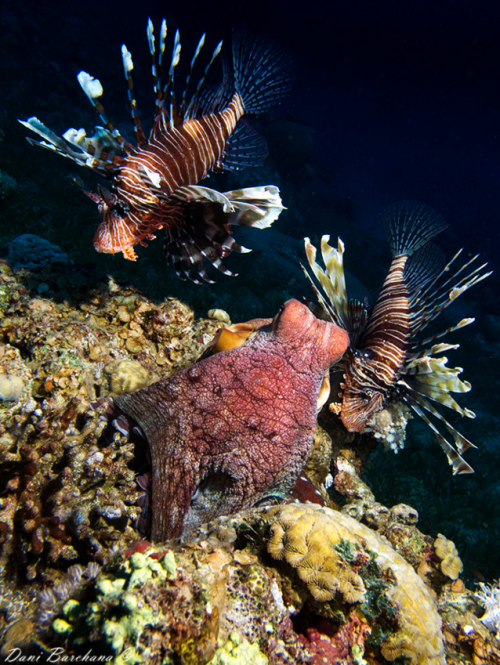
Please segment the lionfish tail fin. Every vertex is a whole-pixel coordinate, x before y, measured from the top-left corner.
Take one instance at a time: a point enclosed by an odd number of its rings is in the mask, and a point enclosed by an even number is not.
[[[393,256],[410,255],[425,245],[434,237],[444,230],[448,225],[440,214],[425,204],[414,201],[403,200],[387,207],[382,213],[382,218]]]
[[[236,30],[233,34],[233,61],[235,85],[237,91],[240,95],[247,113],[262,113],[266,111],[288,94],[293,84],[294,78],[292,59],[289,54],[285,53],[274,41],[261,37],[257,37],[247,32]]]
[[[348,331],[350,335],[354,332],[350,316],[351,310],[347,296],[343,263],[344,245],[339,237],[337,249],[329,245],[330,236],[324,235],[321,240],[321,253],[325,269],[321,268],[316,259],[317,251],[308,238],[304,239],[306,254],[310,268],[327,299],[319,292],[308,272],[304,269],[305,274],[309,279],[322,306],[336,324]]]
[[[22,125],[42,137],[42,142],[27,137],[28,142],[53,151],[64,157],[68,158],[78,164],[107,177],[112,176],[119,168],[121,160],[126,154],[123,143],[119,142],[108,129],[101,127],[96,127],[93,137],[87,137],[85,130],[70,128],[60,137],[48,128],[39,120],[35,117],[31,117],[26,121],[18,120]]]
[[[171,208],[170,215],[171,221],[166,230],[164,249],[167,257],[180,279],[188,279],[199,284],[202,280],[213,283],[205,272],[204,258],[222,273],[231,276],[235,275],[223,264],[222,259],[232,252],[241,253],[251,251],[239,245],[234,239],[230,230],[230,226],[238,225],[265,228],[271,225],[283,210],[278,188],[273,186],[257,187],[221,193],[205,187],[197,186],[180,187],[170,198]]]

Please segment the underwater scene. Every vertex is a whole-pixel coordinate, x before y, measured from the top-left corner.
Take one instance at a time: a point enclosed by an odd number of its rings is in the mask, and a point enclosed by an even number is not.
[[[299,6],[275,0],[170,3],[26,1],[0,4],[0,662],[196,665],[500,665],[500,285],[498,199],[500,188],[500,7],[491,0],[449,2],[317,2]]]

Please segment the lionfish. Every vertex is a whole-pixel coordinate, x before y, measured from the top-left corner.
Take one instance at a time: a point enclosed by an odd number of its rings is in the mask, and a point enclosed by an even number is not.
[[[477,265],[478,254],[458,268],[456,263],[462,249],[446,264],[441,252],[429,241],[448,227],[442,216],[421,202],[403,201],[387,207],[382,215],[393,258],[386,278],[370,317],[361,302],[347,299],[343,263],[344,244],[338,238],[338,249],[329,246],[329,235],[322,236],[321,249],[325,270],[316,263],[316,249],[305,237],[305,248],[309,264],[326,297],[322,295],[305,269],[326,316],[346,330],[350,336],[350,348],[336,369],[345,372],[339,391],[340,403],[330,403],[330,410],[338,414],[348,431],[361,433],[372,431],[375,415],[391,403],[404,402],[431,427],[447,457],[454,474],[474,471],[460,455],[467,449],[475,446],[454,428],[431,402],[436,402],[470,418],[476,417],[472,411],[459,405],[450,394],[468,392],[472,385],[457,377],[464,369],[447,367],[448,360],[442,353],[458,348],[459,344],[433,343],[438,339],[473,322],[474,318],[465,318],[455,325],[425,339],[416,339],[417,335],[462,293],[491,274],[483,270],[487,264]],[[437,427],[438,422],[448,432],[447,439]]]
[[[204,85],[209,69],[221,51],[222,41],[218,44],[196,84],[193,73],[205,41],[204,33],[194,52],[182,92],[176,94],[175,75],[181,52],[179,32],[175,33],[172,56],[164,84],[162,78],[167,28],[163,19],[157,50],[152,21],[148,20],[147,35],[151,57],[156,106],[151,130],[147,139],[142,126],[135,97],[132,76],[133,64],[132,57],[126,46],[122,45],[122,57],[137,147],[128,142],[108,118],[100,99],[104,92],[100,81],[81,70],[77,76],[79,84],[99,115],[103,126],[96,126],[94,135],[88,138],[84,129],[68,129],[60,138],[35,117],[19,122],[43,138],[42,142],[28,139],[30,143],[51,149],[111,181],[111,188],[98,187],[98,194],[82,190],[97,205],[102,220],[94,236],[94,247],[98,252],[113,253],[122,252],[126,259],[136,260],[134,246],[154,239],[156,230],[165,229],[164,251],[179,277],[201,283],[199,277],[211,283],[205,272],[204,258],[225,274],[232,274],[220,261],[231,252],[250,251],[235,242],[230,229],[231,224],[267,228],[283,210],[278,188],[271,185],[222,193],[197,185],[211,171],[260,165],[267,155],[266,142],[242,117],[248,113],[262,113],[284,97],[291,87],[293,76],[291,58],[272,41],[237,32],[233,34],[232,66],[223,61],[223,81],[218,87]]]

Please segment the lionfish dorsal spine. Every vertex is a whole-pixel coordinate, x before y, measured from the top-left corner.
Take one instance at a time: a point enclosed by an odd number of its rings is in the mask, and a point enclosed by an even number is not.
[[[190,67],[187,75],[186,80],[182,94],[181,102],[179,111],[180,117],[184,118],[186,114],[187,97],[195,64],[205,43],[206,37],[206,33],[203,33],[198,43],[190,63]]]
[[[156,52],[154,32],[154,26],[151,18],[148,18],[147,33],[148,43],[152,61],[153,88],[155,96],[155,110],[154,117],[156,117],[163,105],[161,100],[162,96],[161,83],[163,64],[163,59],[165,50],[167,31],[167,27],[166,20],[163,18],[160,30],[159,50],[157,58]]]
[[[134,67],[131,53],[128,50],[125,44],[122,44],[121,49],[124,73],[127,84],[127,93],[129,101],[132,120],[133,122],[134,132],[138,146],[142,147],[146,145],[147,141],[142,125],[136,99],[134,93],[134,88],[132,75],[132,71]]]
[[[107,116],[103,105],[99,98],[103,95],[103,88],[101,82],[97,79],[93,77],[83,70],[77,74],[77,79],[82,89],[95,109],[105,128],[109,131],[111,135],[120,145],[125,143],[125,139]]]
[[[185,111],[185,118],[189,119],[195,115],[198,108],[200,92],[203,86],[209,71],[213,63],[220,53],[223,45],[222,39],[215,48],[210,59],[205,68],[199,80],[196,88],[189,102]],[[193,67],[203,43],[200,47],[201,40],[195,52],[191,65]],[[191,75],[191,71],[188,76],[188,81],[186,85],[186,98],[187,96],[187,86],[190,81]]]

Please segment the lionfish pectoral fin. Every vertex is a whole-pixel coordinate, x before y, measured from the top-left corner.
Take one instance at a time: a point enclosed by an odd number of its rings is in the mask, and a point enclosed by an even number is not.
[[[170,201],[178,201],[182,203],[201,203],[205,201],[221,204],[223,214],[233,212],[234,208],[227,195],[210,188],[197,185],[179,187],[170,197]]]
[[[435,435],[441,447],[445,453],[451,466],[453,467],[453,473],[471,473],[474,471],[460,455],[471,447],[475,448],[477,447],[459,432],[425,399],[420,392],[416,390],[406,381],[401,380],[397,383],[404,389],[404,400],[431,429]],[[445,438],[424,412],[425,409],[444,425],[453,438],[456,447],[453,447]]]
[[[305,273],[311,283],[321,305],[325,311],[336,324],[348,331],[351,337],[352,329],[350,317],[343,262],[344,245],[339,237],[337,249],[329,245],[330,235],[323,235],[321,241],[321,252],[325,270],[316,262],[317,251],[308,238],[304,239],[306,256],[312,273],[321,287],[326,298],[322,295],[306,269],[302,266]]]
[[[261,134],[251,126],[245,118],[241,118],[238,122],[226,145],[221,166],[222,170],[231,170],[233,171],[248,168],[261,166],[268,155],[268,151],[267,142]]]
[[[106,129],[102,127],[96,127],[94,136],[88,138],[84,129],[69,129],[60,137],[49,129],[39,120],[34,116],[25,121],[19,120],[21,124],[45,139],[40,142],[27,137],[28,142],[32,145],[36,145],[54,151],[60,155],[70,159],[79,165],[85,167],[106,177],[112,176],[120,167],[120,159],[126,153],[126,146],[122,143],[117,142],[115,137]]]
[[[233,212],[229,217],[228,221],[229,225],[248,226],[261,229],[270,227],[279,216],[284,209],[278,187],[271,185],[266,186],[254,187],[226,192],[223,194],[230,202],[233,208]]]

